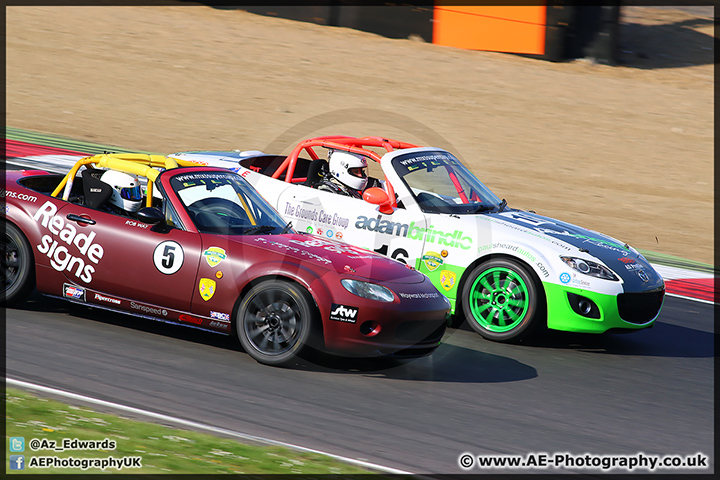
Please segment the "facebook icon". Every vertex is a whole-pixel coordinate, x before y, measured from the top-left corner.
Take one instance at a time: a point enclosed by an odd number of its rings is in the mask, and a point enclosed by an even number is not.
[[[10,469],[13,470],[24,470],[24,466],[25,462],[24,459],[24,455],[11,455],[10,458]]]

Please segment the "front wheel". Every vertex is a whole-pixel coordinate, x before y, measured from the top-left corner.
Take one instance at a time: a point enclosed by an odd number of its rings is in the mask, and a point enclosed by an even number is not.
[[[527,337],[540,326],[544,319],[544,303],[540,297],[541,290],[536,279],[525,267],[514,261],[502,259],[494,259],[483,263],[472,271],[462,291],[462,304],[464,316],[471,327],[486,339],[502,342],[515,342]]]
[[[312,300],[308,292],[300,286],[282,281],[266,281],[255,286],[245,295],[239,307],[236,319],[236,332],[245,351],[258,362],[269,365],[279,365],[290,362],[300,352],[308,340],[313,320]]]
[[[4,274],[4,292],[2,298],[2,305],[9,305],[22,301],[35,287],[35,268],[32,250],[23,233],[14,225],[8,222],[2,222],[4,232],[3,239],[3,251],[0,257]]]

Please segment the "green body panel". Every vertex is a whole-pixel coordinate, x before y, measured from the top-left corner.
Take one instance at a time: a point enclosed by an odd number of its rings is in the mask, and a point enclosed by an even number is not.
[[[583,289],[543,282],[547,300],[547,306],[548,328],[558,330],[583,333],[602,333],[612,328],[635,329],[648,328],[648,323],[640,325],[627,322],[621,319],[617,305],[617,296],[597,293]],[[600,312],[600,318],[596,319],[588,318],[575,313],[571,307],[567,296],[568,292],[583,296],[595,302]]]
[[[451,313],[455,313],[456,300],[458,296],[458,286],[461,278],[465,270],[465,267],[447,264],[445,263],[439,264],[436,268],[432,268],[434,264],[432,261],[425,261],[421,258],[418,258],[415,263],[415,268],[422,273],[428,276],[431,281],[438,291],[447,297],[451,304]]]

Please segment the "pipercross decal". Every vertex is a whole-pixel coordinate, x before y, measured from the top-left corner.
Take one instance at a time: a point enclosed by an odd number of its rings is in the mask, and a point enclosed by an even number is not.
[[[122,303],[121,300],[115,298],[109,297],[96,293],[94,293],[94,299],[97,300],[114,304],[119,305]]]
[[[96,235],[91,229],[87,234],[83,233],[78,234],[74,225],[66,222],[62,215],[56,215],[58,206],[48,201],[38,209],[32,218],[46,228],[62,242],[66,243],[70,247],[74,247],[81,255],[94,264],[98,264],[104,254],[103,246],[93,243]],[[36,246],[37,250],[51,259],[50,264],[54,269],[61,272],[66,270],[73,273],[78,278],[86,283],[90,283],[95,270],[94,266],[88,263],[84,258],[71,254],[67,247],[58,243],[51,235],[43,235],[40,240],[40,244]]]
[[[331,305],[330,320],[345,322],[350,323],[356,323],[357,319],[357,315],[359,310],[358,307],[348,306],[332,303]]]
[[[409,224],[404,224],[387,220],[383,220],[381,214],[374,218],[369,218],[365,216],[358,216],[354,228],[367,230],[373,232],[405,237],[409,239],[425,241],[427,243],[434,243],[447,246],[456,247],[466,250],[470,249],[472,242],[472,238],[465,235],[461,230],[455,230],[451,233],[444,232],[440,230],[435,230],[433,225],[426,228],[416,226],[414,221]]]

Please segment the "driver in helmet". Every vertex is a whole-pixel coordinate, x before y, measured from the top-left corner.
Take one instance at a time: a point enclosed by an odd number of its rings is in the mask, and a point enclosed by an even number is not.
[[[339,150],[332,150],[328,153],[330,177],[325,177],[318,187],[318,190],[330,191],[336,193],[357,198],[362,198],[362,192],[366,188],[368,181],[367,168],[368,164],[366,156]]]
[[[140,183],[137,177],[126,173],[110,170],[108,170],[101,175],[100,180],[112,187],[112,193],[104,207],[114,213],[127,216],[134,216],[142,206],[143,201],[143,197]]]

